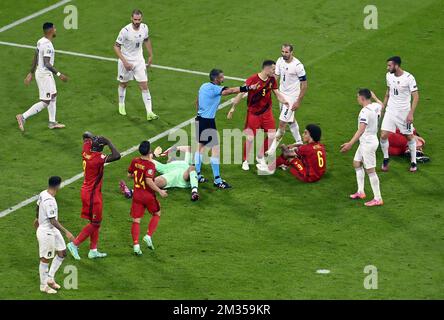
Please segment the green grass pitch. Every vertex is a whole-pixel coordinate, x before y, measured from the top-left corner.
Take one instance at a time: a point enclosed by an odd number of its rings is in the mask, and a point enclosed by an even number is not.
[[[64,263],[78,267],[78,290],[62,290],[53,298],[39,292],[37,243],[33,226],[34,203],[0,219],[0,299],[337,299],[444,298],[443,284],[444,278],[443,131],[442,87],[444,38],[443,9],[441,0],[375,0],[379,15],[379,30],[366,30],[363,26],[365,1],[277,0],[235,1],[127,1],[107,0],[105,9],[102,1],[77,0],[72,2],[79,10],[79,30],[63,29],[63,6],[0,34],[0,41],[34,45],[41,35],[41,24],[47,20],[54,21],[59,32],[54,44],[57,49],[115,58],[112,47],[120,28],[128,23],[131,9],[140,7],[151,30],[155,64],[208,72],[213,67],[223,68],[226,75],[244,78],[258,71],[262,60],[279,57],[281,42],[295,43],[295,54],[306,66],[309,82],[308,93],[297,116],[301,126],[314,122],[321,125],[328,154],[328,172],[321,182],[308,185],[300,184],[286,172],[278,171],[276,175],[265,177],[241,170],[239,165],[221,165],[222,176],[234,186],[232,190],[216,191],[211,184],[201,186],[201,202],[191,203],[188,190],[171,190],[169,198],[161,200],[163,215],[154,238],[157,249],[138,258],[132,255],[129,212],[130,202],[121,197],[117,181],[125,176],[131,155],[105,168],[104,185],[104,218],[99,246],[110,256],[102,261],[87,261],[87,242],[81,248],[82,261],[76,262],[69,256]],[[36,83],[27,88],[22,83],[31,62],[33,50],[0,45],[2,111],[0,115],[0,187],[0,211],[44,190],[48,175],[59,175],[66,179],[81,172],[81,135],[86,129],[109,137],[121,151],[195,116],[194,102],[198,88],[207,77],[157,69],[150,69],[150,88],[159,121],[144,122],[144,109],[138,88],[133,82],[127,92],[127,118],[118,116],[117,109],[116,63],[56,54],[56,66],[71,77],[67,84],[58,82],[58,119],[67,125],[66,130],[48,131],[46,110],[31,119],[23,135],[18,129],[14,116],[26,109],[37,100]],[[353,151],[345,155],[339,153],[339,145],[348,140],[355,131],[358,109],[354,96],[358,87],[369,87],[382,97],[385,90],[385,59],[395,54],[403,57],[405,69],[414,74],[420,89],[420,100],[414,123],[427,142],[425,151],[433,160],[410,175],[406,159],[393,159],[390,173],[379,173],[385,206],[368,209],[346,197],[355,190],[354,170],[351,166]],[[81,228],[80,180],[59,191],[58,198],[61,222],[77,234]],[[6,0],[0,11],[0,27],[53,4],[57,1]],[[227,109],[220,111],[217,118],[218,128],[243,128],[246,102],[242,102],[232,122],[225,120]],[[378,267],[378,290],[366,290],[363,285],[365,265]],[[316,274],[317,269],[331,269],[328,275]],[[168,142],[164,139],[155,143],[166,148]],[[57,278],[62,282],[64,277],[62,265]],[[227,81],[226,85],[239,85],[238,81]],[[208,164],[203,171],[212,176]],[[145,217],[141,230],[149,223]]]

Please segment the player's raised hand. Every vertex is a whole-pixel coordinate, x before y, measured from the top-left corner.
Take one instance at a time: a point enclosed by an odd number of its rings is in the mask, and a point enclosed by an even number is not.
[[[162,188],[159,192],[159,194],[162,198],[166,198],[168,195],[167,191],[166,190],[162,190]]]
[[[341,147],[340,152],[343,153],[344,153],[350,150],[352,146],[353,145],[349,142],[342,144]]]
[[[32,80],[32,73],[28,73],[24,80],[24,84],[27,85],[29,85]]]
[[[59,78],[64,82],[67,82],[69,78],[65,75],[64,74],[60,74]]]

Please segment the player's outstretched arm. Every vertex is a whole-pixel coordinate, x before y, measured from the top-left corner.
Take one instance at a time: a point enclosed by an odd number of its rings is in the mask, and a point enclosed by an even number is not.
[[[31,68],[24,81],[25,85],[29,85],[32,79],[32,77],[35,71],[37,66],[38,56],[38,51],[36,48],[34,55],[32,64]]]
[[[59,77],[62,81],[66,82],[68,81],[68,77],[61,73],[62,72],[57,71],[55,67],[50,63],[50,57],[44,57],[44,63],[45,67],[49,70],[55,75]]]
[[[74,238],[72,234],[66,228],[61,225],[59,221],[55,218],[50,218],[50,223],[61,232],[65,234],[68,240],[72,241]]]
[[[240,103],[241,99],[247,96],[247,93],[239,93],[237,96],[232,99],[232,106],[229,111],[227,115],[227,119],[232,119],[233,115],[235,111],[236,106]]]
[[[343,144],[341,146],[340,152],[344,153],[350,150],[355,143],[357,142],[364,132],[367,126],[367,124],[365,123],[360,123],[358,129],[350,141]]]
[[[250,86],[246,85],[237,87],[230,87],[232,88],[225,87],[222,89],[221,94],[223,96],[231,95],[232,94],[245,93],[251,90],[253,90],[257,89],[258,85],[259,84],[255,84]]]
[[[112,143],[109,139],[103,137],[107,146],[109,147],[112,153],[110,154],[112,155],[108,155],[105,162],[108,163],[116,161],[120,159],[121,158],[121,154],[120,153]]]

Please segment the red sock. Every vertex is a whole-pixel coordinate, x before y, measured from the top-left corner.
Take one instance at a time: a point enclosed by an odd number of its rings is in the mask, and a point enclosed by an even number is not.
[[[148,230],[147,234],[151,237],[155,231],[157,227],[160,218],[161,217],[157,215],[153,215],[149,223]]]
[[[132,224],[131,231],[133,242],[134,245],[139,244],[140,227],[140,223],[133,222]]]
[[[243,144],[243,161],[244,161],[248,160],[249,154],[250,156],[250,151],[253,144],[253,141],[248,141],[248,138]]]
[[[91,223],[89,223],[83,228],[79,234],[75,239],[73,242],[75,246],[79,246],[82,243],[94,232],[95,228]]]
[[[97,249],[97,246],[99,237],[99,233],[100,225],[95,225],[94,231],[91,233],[90,238],[90,249]]]

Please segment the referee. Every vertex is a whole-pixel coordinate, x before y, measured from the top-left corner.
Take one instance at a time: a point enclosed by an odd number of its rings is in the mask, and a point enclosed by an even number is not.
[[[211,154],[210,161],[214,178],[214,186],[221,189],[232,188],[229,184],[220,177],[220,150],[215,120],[216,113],[222,97],[232,94],[237,94],[241,92],[247,92],[256,88],[257,84],[249,86],[244,86],[229,88],[221,85],[224,81],[224,75],[222,70],[218,69],[212,69],[209,75],[210,82],[205,83],[200,87],[196,104],[197,108],[196,127],[196,133],[198,144],[198,150],[195,154],[195,166],[200,184],[207,181],[201,173],[202,159],[202,155],[205,148],[211,148]]]

